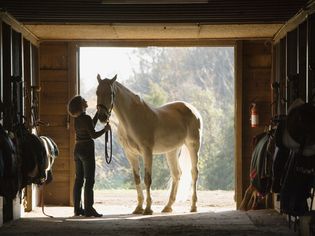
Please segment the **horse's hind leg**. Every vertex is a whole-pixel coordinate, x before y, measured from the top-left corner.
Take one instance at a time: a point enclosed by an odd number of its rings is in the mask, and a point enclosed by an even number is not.
[[[197,188],[198,170],[198,160],[199,142],[190,142],[186,144],[190,154],[192,167],[191,171],[192,177],[192,189],[193,191],[192,195],[191,212],[196,212],[197,210],[197,205],[196,207],[197,199]]]
[[[172,184],[171,191],[168,203],[167,204],[162,211],[163,212],[172,212],[172,206],[176,199],[177,192],[179,180],[180,180],[181,172],[178,160],[179,149],[177,149],[166,154],[166,157],[167,161],[170,171],[172,179]]]
[[[147,215],[151,215],[153,212],[151,208],[152,202],[150,191],[151,186],[152,182],[152,150],[146,150],[144,153],[143,157],[144,159],[144,164],[145,174],[144,181],[145,183],[147,196],[146,201],[146,207],[144,211],[144,214]]]
[[[128,159],[133,171],[134,179],[137,192],[138,200],[138,204],[136,208],[133,212],[133,214],[143,214],[144,210],[143,208],[143,204],[144,198],[141,186],[141,180],[139,170],[139,159],[137,156],[131,155],[127,155]]]

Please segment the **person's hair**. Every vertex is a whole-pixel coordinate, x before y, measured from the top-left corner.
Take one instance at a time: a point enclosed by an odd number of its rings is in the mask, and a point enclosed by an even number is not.
[[[83,111],[82,102],[83,98],[79,95],[75,96],[68,102],[68,104],[67,109],[70,116],[74,117],[78,117]]]

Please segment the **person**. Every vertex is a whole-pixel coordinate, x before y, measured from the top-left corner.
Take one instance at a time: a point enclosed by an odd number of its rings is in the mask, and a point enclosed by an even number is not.
[[[82,215],[88,217],[94,216],[95,217],[103,217],[93,208],[94,200],[94,194],[93,190],[95,179],[95,153],[94,140],[104,134],[109,128],[108,124],[102,129],[99,131],[95,131],[95,126],[98,119],[98,111],[93,118],[86,114],[86,110],[88,106],[87,101],[79,95],[76,95],[68,102],[68,112],[74,119],[75,136],[76,138],[74,150],[75,172],[75,181],[73,189],[74,209],[74,215],[78,216]],[[81,193],[84,182],[84,209],[82,208]]]

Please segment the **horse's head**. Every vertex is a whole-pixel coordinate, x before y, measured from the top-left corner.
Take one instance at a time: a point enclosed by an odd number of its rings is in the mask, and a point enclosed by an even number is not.
[[[117,75],[116,75],[111,79],[104,78],[103,81],[98,73],[97,78],[98,82],[98,86],[96,92],[97,97],[97,101],[98,117],[101,122],[107,122],[111,114],[112,109],[114,104],[114,94],[115,96],[114,89],[114,83],[117,79]]]

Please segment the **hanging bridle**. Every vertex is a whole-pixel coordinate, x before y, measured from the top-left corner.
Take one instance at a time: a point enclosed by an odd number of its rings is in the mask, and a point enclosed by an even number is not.
[[[112,160],[112,131],[111,127],[109,123],[109,119],[111,115],[112,110],[114,105],[114,101],[115,95],[114,91],[111,91],[111,106],[108,110],[106,106],[102,104],[99,104],[96,106],[100,108],[98,109],[102,109],[105,114],[107,118],[107,120],[106,122],[110,129],[105,132],[105,160],[107,164],[111,164],[110,163]],[[108,149],[108,145],[109,143],[109,147]]]

